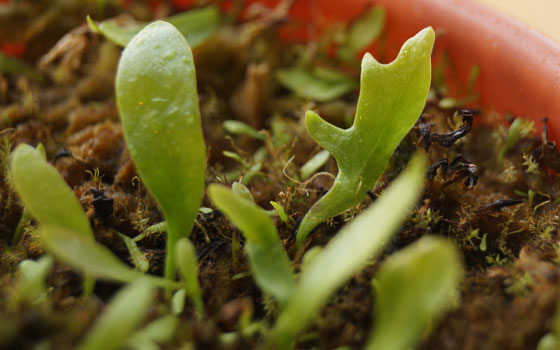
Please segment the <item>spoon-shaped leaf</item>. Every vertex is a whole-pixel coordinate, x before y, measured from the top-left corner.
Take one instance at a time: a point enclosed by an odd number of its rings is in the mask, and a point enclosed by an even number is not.
[[[132,159],[142,180],[160,205],[168,225],[167,240],[167,256],[165,274],[166,278],[174,278],[176,270],[174,245],[179,238],[187,236],[191,229],[203,196],[205,163],[206,154],[201,125],[194,63],[191,50],[181,33],[169,23],[158,21],[147,26],[133,38],[122,53],[117,72],[116,85],[117,101],[126,142]]]
[[[328,193],[313,205],[302,221],[297,234],[297,241],[300,246],[309,233],[320,223],[345,211],[363,200],[367,191],[373,187],[386,166],[390,157],[402,139],[414,125],[422,110],[429,90],[431,75],[431,65],[430,58],[435,36],[433,28],[426,28],[405,43],[396,60],[387,65],[380,64],[369,54],[364,55],[362,64],[360,96],[353,126],[345,130],[336,127],[320,118],[315,112],[308,111],[306,115],[307,129],[312,138],[333,155],[337,162],[339,170],[335,183]]]
[[[314,253],[313,259],[308,259],[297,286],[280,316],[269,338],[271,347],[277,349],[288,349],[298,333],[303,330],[309,321],[313,319],[336,290],[346,282],[380,251],[387,240],[394,234],[416,202],[422,191],[426,168],[426,162],[425,157],[416,156],[413,160],[407,171],[402,175],[367,209],[348,225],[342,228],[323,250]]]
[[[196,9],[181,13],[167,18],[165,21],[175,26],[187,40],[192,47],[195,47],[202,43],[215,32],[219,23],[219,9],[213,5],[208,7]],[[144,23],[120,24],[113,20],[104,21],[97,24],[88,15],[87,19],[90,27],[94,32],[101,34],[116,44],[123,47],[126,46],[139,31],[147,25]]]
[[[367,350],[386,349],[402,350],[409,349],[419,339],[432,319],[437,318],[453,301],[454,293],[461,275],[461,264],[457,250],[451,242],[441,238],[425,237],[412,245],[396,253],[385,261],[377,274],[374,284],[376,290],[375,325],[372,335],[366,346]]]
[[[19,144],[11,155],[10,171],[14,188],[24,202],[28,211],[43,225],[53,225],[65,227],[73,230],[78,234],[83,235],[89,239],[93,240],[93,234],[87,218],[78,199],[57,170],[46,161],[43,154],[40,150],[26,144]]]
[[[281,304],[285,304],[289,299],[295,286],[289,259],[286,253],[273,223],[268,214],[250,201],[234,193],[224,186],[212,184],[208,189],[209,195],[217,208],[227,216],[242,232],[247,241],[245,247],[256,282],[263,290],[271,295]]]
[[[153,288],[150,284],[140,280],[123,288],[112,300],[86,337],[82,344],[77,348],[81,350],[119,349],[136,327],[147,315],[150,309],[153,297],[155,293]]]

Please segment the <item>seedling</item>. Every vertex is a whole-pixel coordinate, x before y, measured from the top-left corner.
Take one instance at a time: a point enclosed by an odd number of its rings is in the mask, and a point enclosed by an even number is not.
[[[336,290],[378,253],[383,245],[397,229],[415,203],[422,190],[426,166],[424,157],[416,157],[407,172],[379,197],[375,204],[337,234],[324,249],[314,252],[312,258],[304,257],[304,268],[298,283],[294,282],[289,261],[272,222],[265,212],[246,199],[219,185],[210,185],[209,194],[216,205],[233,223],[241,229],[247,240],[246,247],[256,282],[280,303],[282,310],[275,326],[267,338],[271,347],[282,349],[289,348],[295,338],[315,316]]]
[[[185,237],[190,233],[203,196],[206,154],[201,125],[195,71],[191,49],[180,32],[169,23],[158,21],[147,26],[132,39],[122,54],[117,71],[116,86],[117,102],[127,146],[140,177],[160,205],[167,223],[167,253],[165,271],[166,278],[174,279],[176,271],[175,244],[181,237]]]
[[[433,28],[426,28],[405,43],[396,60],[387,65],[379,64],[369,53],[364,56],[362,64],[360,96],[353,126],[345,130],[336,127],[323,120],[314,112],[308,111],[306,115],[307,130],[313,139],[336,159],[339,169],[334,185],[327,194],[314,204],[302,220],[297,235],[297,243],[301,246],[310,232],[320,223],[345,211],[363,200],[368,190],[372,189],[385,167],[390,157],[402,139],[413,126],[421,113],[429,90],[431,75],[431,53],[435,37]]]

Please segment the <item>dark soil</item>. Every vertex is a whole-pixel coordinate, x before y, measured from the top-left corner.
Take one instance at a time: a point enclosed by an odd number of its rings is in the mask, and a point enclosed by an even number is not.
[[[85,15],[96,11],[89,5],[48,1],[23,11],[0,13],[0,41],[23,42],[27,48],[22,58],[41,71],[47,80],[43,85],[16,74],[0,74],[0,135],[2,139],[0,195],[0,349],[73,349],[120,285],[99,281],[91,299],[81,299],[81,275],[64,264],[56,264],[48,279],[49,297],[44,306],[20,305],[14,310],[8,301],[17,279],[16,268],[23,259],[36,259],[44,253],[32,222],[23,221],[23,237],[15,244],[11,243],[22,214],[21,205],[9,184],[6,161],[11,148],[20,143],[44,144],[49,162],[59,170],[79,198],[92,224],[96,239],[132,266],[130,255],[119,233],[133,238],[163,219],[158,207],[138,178],[125,146],[114,100],[114,77],[120,49],[92,32],[84,24]],[[426,335],[419,349],[534,349],[542,336],[551,331],[560,289],[560,248],[558,236],[560,189],[556,173],[560,159],[555,147],[545,136],[524,135],[499,163],[497,155],[507,136],[508,120],[482,108],[481,113],[438,108],[441,97],[434,88],[421,119],[397,149],[386,172],[373,191],[377,195],[404,167],[416,149],[427,149],[432,167],[427,177],[425,194],[408,221],[385,249],[384,257],[426,235],[446,236],[460,247],[465,261],[460,304]],[[271,199],[283,205],[291,220],[287,225],[276,218],[277,229],[291,258],[295,253],[292,231],[296,222],[331,185],[333,176],[319,175],[304,184],[289,180],[310,157],[321,149],[307,135],[303,121],[304,110],[313,109],[334,124],[345,127],[357,101],[357,91],[325,104],[298,99],[274,81],[274,70],[294,63],[301,46],[285,47],[276,40],[276,30],[283,22],[264,15],[242,26],[224,26],[209,41],[194,50],[197,70],[203,125],[208,152],[207,182],[234,182],[245,176],[250,168],[222,155],[224,150],[236,152],[251,166],[255,152],[263,152],[262,168],[247,183],[256,203],[269,211]],[[242,338],[226,347],[220,344],[220,335],[237,330],[238,318],[245,310],[253,309],[253,319],[272,324],[278,312],[275,304],[261,294],[248,273],[249,265],[238,243],[241,235],[217,210],[207,214],[200,213],[191,236],[197,250],[206,316],[197,320],[190,304],[181,315],[182,321],[172,342],[163,348],[174,349],[190,342],[197,349],[250,349],[259,344],[259,333]],[[312,326],[300,338],[298,349],[333,349],[342,346],[360,350],[371,328],[373,302],[370,282],[379,264],[372,265],[357,275],[335,295]],[[149,273],[162,275],[165,252],[165,232],[153,232],[137,243],[149,262]],[[326,244],[336,231],[373,201],[369,197],[360,206],[319,226],[307,240],[306,248]],[[232,118],[266,131],[267,139],[265,143],[247,137],[228,135],[221,124]],[[149,19],[155,14],[143,5],[133,4],[127,10],[140,19]],[[473,129],[455,140],[449,133],[464,127],[473,118]],[[332,158],[320,171],[336,175],[336,164]],[[155,13],[162,17],[175,11],[164,3]],[[108,18],[125,10],[108,6],[104,13]],[[334,63],[316,51],[315,61]],[[155,307],[150,320],[165,312]],[[202,206],[213,207],[205,197]],[[67,45],[55,45],[65,39]]]

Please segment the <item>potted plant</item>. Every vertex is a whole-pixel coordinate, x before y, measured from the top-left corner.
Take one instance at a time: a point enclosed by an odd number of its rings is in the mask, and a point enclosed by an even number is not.
[[[45,141],[34,148],[21,142],[26,121],[15,120],[14,136],[19,145],[14,149],[4,184],[9,195],[12,187],[25,206],[6,208],[11,245],[1,256],[10,269],[22,260],[17,254],[33,258],[44,251],[49,253],[38,260],[23,260],[3,305],[7,315],[56,315],[56,305],[72,312],[56,327],[58,335],[43,337],[47,343],[84,348],[152,348],[162,344],[220,348],[301,348],[345,345],[369,348],[405,348],[418,342],[429,325],[448,311],[445,322],[422,341],[426,347],[478,345],[476,333],[509,325],[519,330],[519,338],[487,333],[482,343],[507,348],[534,346],[547,331],[539,346],[556,343],[553,320],[555,301],[554,273],[557,195],[550,170],[557,170],[558,153],[545,128],[542,143],[532,136],[533,124],[522,118],[513,119],[510,126],[484,125],[470,135],[476,110],[456,109],[469,101],[445,93],[454,87],[437,78],[422,117],[417,121],[430,87],[430,58],[435,32],[429,27],[411,35],[392,64],[382,65],[367,53],[359,66],[354,55],[364,49],[363,25],[396,17],[394,2],[368,10],[362,19],[326,34],[325,52],[309,60],[296,50],[291,53],[304,60],[294,66],[276,68],[275,80],[285,88],[259,96],[267,71],[268,31],[286,18],[286,7],[280,6],[239,30],[229,28],[215,35],[218,15],[215,7],[196,9],[149,25],[124,19],[99,23],[88,18],[90,29],[127,48],[122,52],[107,40],[101,47],[91,82],[120,55],[116,78],[116,97],[127,153],[119,125],[72,118],[64,136],[30,136]],[[71,88],[76,83],[70,63],[87,30],[81,29],[55,47],[42,61],[50,80]],[[260,127],[263,96],[281,112],[284,94],[291,109],[308,100],[318,101],[314,109],[337,124],[353,124],[347,131],[307,111],[304,129],[283,118],[270,119],[270,133],[260,133],[248,124]],[[200,123],[207,125],[215,117],[232,136],[232,147],[208,159]],[[441,73],[451,61],[460,76],[451,82],[460,87],[465,71],[471,76],[465,90],[475,97],[472,63],[456,60],[452,43],[435,70]],[[234,94],[228,94],[228,80],[212,80],[217,66],[225,67],[216,50],[228,54],[232,77],[239,77],[234,63],[250,62]],[[302,20],[327,10],[325,18],[352,15],[353,7],[329,13],[332,2],[318,2],[313,10],[296,2],[291,17]],[[99,318],[93,310],[87,317],[93,326],[69,330],[72,320],[103,295],[113,297]],[[541,305],[531,321],[496,323],[509,308],[518,316],[529,315],[528,303]],[[20,319],[12,329],[7,327],[1,340],[8,344],[26,340]],[[216,106],[227,95],[232,111],[247,122],[216,117]],[[46,289],[45,276],[53,286],[53,256],[56,273],[76,280],[61,283],[71,290]],[[8,58],[8,70],[34,80],[35,70]],[[293,163],[291,158],[312,145],[307,133],[325,150]],[[380,47],[389,58],[399,34],[389,31]],[[74,114],[92,94],[82,82],[77,105],[67,107]],[[465,278],[458,288],[461,262],[455,246],[460,247],[465,263]],[[221,149],[220,139],[206,130],[206,144]],[[360,96],[351,93],[357,86],[351,74],[361,67]],[[304,141],[290,145],[284,136],[293,132]],[[127,284],[116,294],[104,280]],[[5,136],[4,159],[6,164],[12,139]],[[496,311],[497,316],[481,320],[476,313]],[[424,1],[411,6],[413,14],[422,14]],[[197,74],[208,90],[197,94]],[[61,137],[70,149],[54,150]],[[497,148],[488,160],[481,149]],[[430,8],[449,8],[444,2],[433,2]],[[333,52],[343,71],[331,65]],[[241,38],[228,48],[233,32]],[[331,66],[316,68],[309,64],[318,61]],[[326,166],[330,170],[304,180]],[[372,331],[369,327],[371,309],[375,315]],[[286,39],[303,33],[285,31]],[[151,254],[162,251],[165,263]],[[201,207],[205,182],[210,184]],[[428,155],[411,156],[417,148]],[[409,170],[397,177],[411,158]],[[412,28],[425,18],[410,21]],[[251,108],[234,104],[237,99]],[[379,36],[379,29],[367,35]],[[483,73],[486,61],[479,61]],[[458,329],[468,330],[465,338]]]

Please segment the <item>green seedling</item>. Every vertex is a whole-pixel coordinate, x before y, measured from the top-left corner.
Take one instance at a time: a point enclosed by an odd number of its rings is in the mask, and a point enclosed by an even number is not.
[[[177,317],[173,315],[166,315],[152,322],[147,326],[131,335],[126,342],[126,346],[136,350],[158,350],[162,348],[157,344],[165,344],[171,341],[177,328],[179,321]]]
[[[300,171],[300,176],[303,181],[307,179],[323,166],[324,166],[330,157],[330,153],[326,150],[322,150],[316,154],[303,165],[301,166]]]
[[[533,121],[521,118],[516,118],[509,127],[507,136],[505,141],[502,147],[499,152],[498,157],[498,161],[500,164],[503,160],[507,151],[513,147],[514,147],[521,138],[529,136],[535,132],[534,122]]]
[[[280,69],[276,71],[276,78],[280,84],[292,91],[300,97],[322,102],[331,100],[341,96],[353,90],[358,86],[358,82],[353,78],[333,69],[317,67],[312,68],[300,67]]]
[[[364,349],[371,350],[384,349],[405,350],[415,345],[432,321],[437,320],[441,313],[452,305],[461,275],[461,266],[459,254],[453,244],[443,238],[425,237],[388,258],[383,264],[376,276],[373,285],[376,295],[374,328]]]
[[[173,25],[185,36],[191,47],[195,47],[201,44],[215,32],[218,26],[220,19],[219,9],[214,6],[209,6],[204,8],[196,9],[178,14],[163,20]],[[118,45],[124,47],[131,41],[133,37],[147,25],[146,23],[135,23],[121,24],[114,20],[110,20],[97,23],[88,16],[87,20],[91,30],[104,36],[109,40]]]
[[[46,254],[36,261],[30,260],[24,260],[19,265],[18,271],[19,277],[17,285],[13,292],[11,294],[9,300],[11,306],[15,308],[21,303],[28,303],[33,304],[42,302],[47,297],[46,288],[46,278],[50,272],[53,264],[53,258]]]
[[[227,120],[223,122],[223,126],[226,131],[231,134],[238,135],[242,135],[254,138],[261,141],[266,141],[266,136],[247,124],[240,121],[234,120]]]
[[[282,222],[287,223],[288,223],[289,218],[284,209],[280,204],[274,201],[270,201],[270,203],[274,209],[274,210]]]
[[[422,191],[426,168],[426,161],[424,156],[418,156],[413,159],[407,171],[402,175],[367,209],[353,221],[342,229],[338,233],[323,249],[315,253],[312,259],[306,261],[305,267],[295,288],[269,336],[268,342],[274,347],[280,349],[286,349],[290,347],[295,338],[316,315],[336,290],[344,284],[370,260],[380,252],[383,246],[397,230],[415,204]]]
[[[245,249],[250,261],[255,281],[263,291],[272,296],[282,305],[287,303],[294,290],[295,282],[292,273],[290,261],[286,253],[273,223],[267,212],[253,204],[250,200],[233,192],[224,186],[213,184],[208,187],[208,194],[218,209],[241,230],[246,240]]]
[[[149,267],[149,262],[145,255],[141,252],[136,243],[134,239],[120,233],[118,234],[123,240],[128,250],[131,257],[133,263],[136,269],[144,273],[148,271]]]
[[[190,233],[203,196],[206,159],[205,145],[202,133],[194,64],[191,50],[185,39],[179,31],[169,23],[158,21],[145,27],[132,39],[123,52],[117,69],[116,88],[117,102],[127,146],[140,177],[157,201],[167,222],[167,253],[165,271],[166,278],[174,279],[176,271],[175,244],[181,237],[185,237]]]
[[[359,100],[353,126],[344,130],[330,124],[311,111],[306,114],[307,129],[313,139],[336,159],[339,169],[335,183],[328,193],[312,206],[302,221],[297,234],[297,243],[301,246],[310,232],[320,223],[360,203],[379,178],[392,154],[402,139],[414,125],[422,110],[429,90],[431,75],[431,53],[435,37],[432,27],[423,30],[405,43],[395,61],[387,65],[380,64],[369,54],[365,55],[362,62],[361,87]]]
[[[345,36],[343,42],[338,46],[337,54],[339,58],[345,61],[352,62],[356,61],[356,56],[359,54],[375,41],[381,34],[385,26],[386,16],[386,11],[384,7],[380,6],[373,6],[373,7],[352,24]]]
[[[118,349],[125,343],[127,338],[141,321],[147,316],[151,306],[155,292],[150,283],[140,280],[125,287],[115,296],[89,332],[84,340],[77,348],[81,350]]]
[[[186,292],[187,292],[191,298],[196,309],[200,315],[204,315],[204,307],[201,290],[199,285],[198,276],[198,265],[196,257],[196,250],[192,243],[186,238],[181,238],[177,243],[175,248],[179,267],[183,277]]]
[[[47,162],[42,151],[25,144],[19,144],[12,154],[10,170],[13,184],[16,191],[31,214],[39,223],[39,235],[47,250],[57,258],[84,272],[86,276],[92,276],[124,282],[130,282],[140,278],[146,278],[155,285],[173,288],[177,288],[180,284],[152,276],[147,276],[140,272],[132,269],[122,262],[109,250],[95,241],[89,222],[77,198],[56,169]]]

